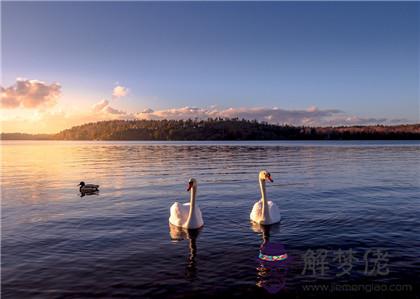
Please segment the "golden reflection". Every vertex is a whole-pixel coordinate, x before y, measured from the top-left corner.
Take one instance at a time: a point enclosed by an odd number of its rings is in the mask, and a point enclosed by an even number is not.
[[[10,187],[15,190],[18,186],[21,191],[26,194],[25,200],[29,200],[33,203],[37,203],[41,201],[45,198],[44,194],[53,190],[59,187],[63,178],[66,178],[75,173],[75,169],[72,165],[72,160],[74,157],[74,149],[53,144],[53,142],[38,143],[27,141],[16,141],[12,142],[2,142],[1,148],[2,150],[2,189],[6,190]],[[61,194],[56,193],[53,200],[61,200]],[[5,196],[4,199],[8,200],[10,196]]]
[[[126,180],[130,178],[126,172],[126,164],[130,163],[116,154],[120,151],[106,145],[84,142],[60,141],[1,141],[1,157],[2,197],[4,201],[23,201],[33,204],[51,201],[60,201],[80,195],[79,190],[76,184],[81,181],[94,181],[108,189],[113,188],[117,190],[116,196],[123,195],[123,188],[126,184]]]

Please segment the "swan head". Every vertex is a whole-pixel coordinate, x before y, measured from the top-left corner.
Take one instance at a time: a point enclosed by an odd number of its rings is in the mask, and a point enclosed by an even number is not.
[[[196,179],[192,178],[191,177],[188,183],[188,186],[187,191],[189,191],[192,189],[190,188],[195,188],[197,187],[197,183]]]
[[[81,181],[78,186],[82,186],[81,187],[85,186],[85,182]]]
[[[272,180],[271,175],[268,171],[264,170],[261,170],[263,171],[260,171],[259,176],[259,180],[265,181],[268,180],[271,182],[273,182],[273,178]]]

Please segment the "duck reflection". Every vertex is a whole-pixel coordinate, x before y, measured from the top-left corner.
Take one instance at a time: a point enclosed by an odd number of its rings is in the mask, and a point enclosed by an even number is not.
[[[202,228],[196,229],[187,229],[179,227],[169,224],[170,234],[171,240],[178,242],[178,241],[187,240],[189,241],[189,253],[187,261],[186,270],[186,277],[191,280],[195,279],[197,275],[196,259],[197,251],[197,245],[196,241],[198,236],[201,232]]]
[[[272,294],[277,293],[285,287],[285,281],[287,270],[288,257],[283,244],[279,242],[270,242],[270,237],[273,232],[279,232],[280,225],[278,224],[266,226],[253,223],[251,227],[254,232],[261,233],[262,237],[262,242],[260,246],[257,258],[257,280],[256,285],[263,288]]]
[[[80,191],[80,197],[95,195],[99,195],[99,191],[95,191],[87,192]]]

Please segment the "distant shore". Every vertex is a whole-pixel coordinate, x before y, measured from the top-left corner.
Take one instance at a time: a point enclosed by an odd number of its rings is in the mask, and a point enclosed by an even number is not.
[[[1,133],[1,140],[117,140],[172,141],[239,140],[366,140],[420,140],[420,124],[413,124],[389,126],[381,125],[357,126],[315,127],[280,125],[269,124],[264,122],[251,121],[242,119],[209,119],[207,120],[119,120],[96,122],[73,127],[55,134]]]

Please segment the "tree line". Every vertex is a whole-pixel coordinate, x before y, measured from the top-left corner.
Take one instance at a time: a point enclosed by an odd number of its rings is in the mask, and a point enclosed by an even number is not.
[[[169,140],[278,140],[396,140],[400,139],[409,140],[420,140],[420,124],[388,126],[381,125],[367,126],[314,127],[281,125],[270,124],[265,122],[259,122],[255,120],[212,118],[205,120],[115,120],[89,123],[64,130],[56,134],[39,134],[35,135],[19,133],[1,133],[1,139],[6,140]]]

